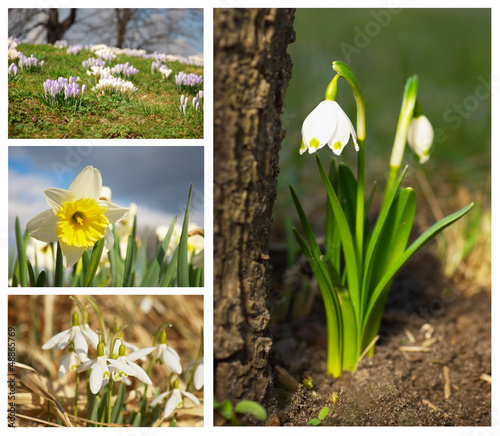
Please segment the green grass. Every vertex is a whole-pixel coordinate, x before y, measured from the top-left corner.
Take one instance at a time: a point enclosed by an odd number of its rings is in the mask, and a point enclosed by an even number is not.
[[[148,139],[171,138],[203,138],[203,111],[188,111],[186,116],[180,113],[179,108],[181,94],[187,95],[192,99],[196,93],[175,86],[175,75],[181,71],[203,75],[203,67],[189,65],[169,61],[168,66],[173,70],[167,82],[162,77],[159,72],[151,73],[151,59],[121,55],[105,66],[128,62],[140,71],[134,77],[127,79],[138,89],[130,99],[120,96],[98,96],[90,90],[94,85],[94,79],[87,75],[86,70],[82,66],[82,61],[95,56],[91,51],[84,49],[77,55],[67,54],[65,48],[58,49],[50,45],[21,44],[16,48],[27,56],[33,55],[41,61],[45,61],[42,71],[29,73],[20,71],[16,80],[9,83],[9,138],[61,139],[82,138],[144,138]],[[52,108],[45,104],[43,84],[47,79],[57,80],[59,76],[68,78],[71,76],[80,77],[82,81],[78,83],[87,85],[81,104],[74,108],[58,106]]]

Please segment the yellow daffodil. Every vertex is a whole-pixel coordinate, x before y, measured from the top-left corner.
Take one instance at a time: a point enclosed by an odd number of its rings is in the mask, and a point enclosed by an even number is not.
[[[429,158],[429,153],[433,142],[434,134],[432,126],[429,120],[423,115],[422,115],[412,118],[408,131],[408,143],[414,152],[419,158],[419,162],[422,164],[426,162]]]
[[[350,120],[337,102],[330,100],[324,100],[308,115],[304,121],[302,128],[302,143],[300,149],[300,154],[302,154],[307,150],[309,154],[315,153],[319,149],[326,145],[332,150],[334,154],[340,155],[345,146],[349,140],[351,135],[357,152],[359,148],[356,138],[356,133]]]
[[[59,242],[63,257],[64,268],[70,268],[79,260],[85,250],[94,246],[96,242],[104,238],[105,249],[109,250],[113,244],[113,236],[109,225],[114,223],[121,219],[128,209],[123,208],[105,200],[100,200],[102,187],[102,178],[100,172],[92,166],[88,166],[81,171],[67,190],[56,188],[50,188],[44,191],[49,209],[39,214],[27,223],[27,229],[31,237],[44,242]]]

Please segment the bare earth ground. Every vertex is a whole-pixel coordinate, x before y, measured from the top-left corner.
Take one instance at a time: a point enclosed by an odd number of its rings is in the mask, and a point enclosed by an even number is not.
[[[490,292],[484,289],[467,298],[467,284],[451,283],[442,277],[438,263],[427,248],[415,257],[396,278],[391,291],[382,323],[379,340],[373,357],[365,357],[360,363],[356,373],[345,372],[336,380],[326,374],[326,336],[323,305],[316,300],[312,313],[304,320],[275,325],[273,331],[276,365],[284,369],[299,383],[295,388],[277,389],[273,407],[269,411],[268,425],[301,426],[316,416],[325,405],[331,409],[321,425],[344,426],[491,426],[491,384],[488,380],[491,373],[491,311]],[[300,382],[306,374],[314,378],[313,390],[306,390]],[[337,400],[331,397],[336,392]]]

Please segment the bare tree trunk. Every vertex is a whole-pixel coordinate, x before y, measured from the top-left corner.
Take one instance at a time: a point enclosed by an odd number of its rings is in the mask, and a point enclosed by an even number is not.
[[[215,181],[214,214],[214,379],[215,396],[219,402],[228,399],[235,403],[243,399],[256,401],[264,405],[272,390],[272,369],[269,357],[272,344],[269,328],[270,314],[265,302],[270,292],[269,237],[272,219],[272,209],[276,194],[276,179],[278,172],[278,154],[284,134],[281,125],[284,95],[291,75],[291,59],[285,51],[294,38],[293,23],[294,11],[289,9],[214,9],[214,177]]]
[[[53,44],[57,41],[62,39],[65,33],[71,26],[75,22],[76,16],[76,9],[72,8],[69,16],[63,21],[59,23],[58,9],[54,8],[50,8],[48,12],[48,17],[46,26],[47,30],[47,43]]]
[[[122,48],[124,42],[126,30],[127,26],[130,21],[132,17],[132,12],[130,8],[126,8],[120,9],[115,9],[117,18],[117,37],[116,48]]]

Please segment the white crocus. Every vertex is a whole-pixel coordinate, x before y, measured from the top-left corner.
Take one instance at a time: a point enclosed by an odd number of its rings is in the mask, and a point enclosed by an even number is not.
[[[105,380],[109,379],[110,375],[113,370],[117,370],[129,375],[136,375],[136,371],[130,366],[122,361],[116,359],[112,359],[106,356],[104,352],[104,345],[100,341],[97,348],[97,357],[81,364],[77,371],[80,373],[88,369],[91,369],[89,380],[90,389],[93,394],[97,394],[103,385]]]
[[[56,188],[50,188],[44,191],[49,209],[39,214],[27,223],[27,229],[31,237],[44,242],[59,242],[63,257],[64,268],[70,268],[79,260],[85,250],[94,246],[96,242],[104,238],[104,247],[107,252],[113,246],[113,235],[109,225],[115,223],[123,217],[127,210],[108,201],[100,199],[102,187],[102,180],[101,173],[91,166],[87,166],[78,175],[67,190]]]
[[[300,154],[302,154],[307,150],[309,154],[315,153],[319,149],[326,145],[332,150],[334,154],[340,155],[343,149],[349,140],[349,136],[353,136],[352,137],[356,151],[358,151],[359,147],[356,141],[356,133],[350,120],[337,102],[330,100],[324,100],[305,118],[302,128],[302,143],[300,149]]]
[[[412,119],[408,131],[408,143],[414,152],[419,158],[419,162],[422,164],[426,162],[429,158],[429,152],[433,142],[434,134],[432,126],[429,120],[423,115],[421,115]]]
[[[44,351],[55,347],[58,351],[67,347],[72,346],[80,361],[86,360],[88,351],[88,345],[86,340],[79,325],[79,318],[77,312],[74,312],[72,316],[72,327],[55,335],[51,338],[41,347]]]
[[[158,404],[162,401],[167,397],[169,397],[165,407],[164,413],[164,417],[168,418],[176,408],[182,407],[183,399],[182,401],[182,396],[184,396],[192,401],[194,404],[199,405],[200,403],[197,397],[190,393],[185,391],[181,391],[178,387],[178,378],[174,382],[174,388],[170,391],[165,392],[161,394],[157,397],[151,402],[151,406],[153,407]]]

